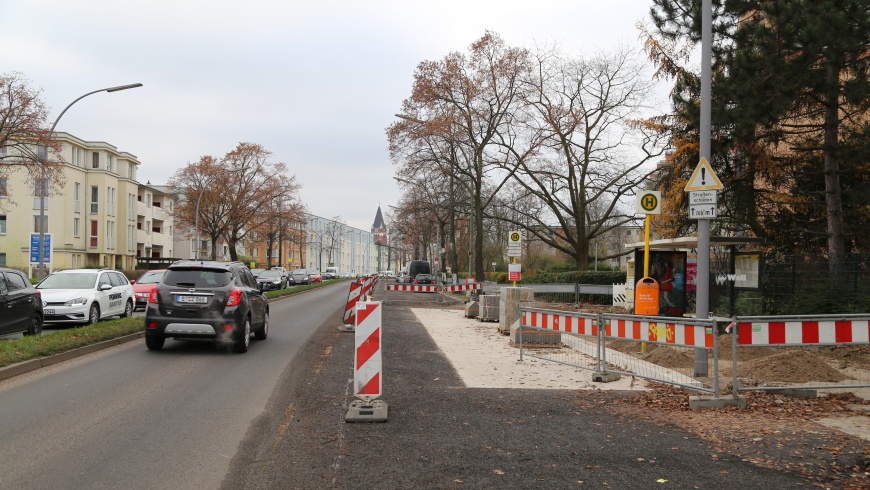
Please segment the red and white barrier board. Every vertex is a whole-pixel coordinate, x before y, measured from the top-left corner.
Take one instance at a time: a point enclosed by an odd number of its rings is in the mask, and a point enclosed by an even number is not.
[[[347,325],[353,325],[355,322],[355,306],[360,299],[362,290],[362,286],[356,281],[351,281],[350,286],[349,293],[344,314],[343,315],[343,323]]]
[[[379,397],[382,393],[382,381],[381,372],[382,368],[381,345],[381,335],[382,311],[380,302],[361,302],[356,304],[355,350],[354,395],[369,400]]]
[[[444,292],[454,292],[463,291],[478,290],[482,290],[484,284],[476,283],[470,283],[468,284],[462,284],[447,286],[444,287]]]
[[[714,345],[714,337],[712,325],[701,325],[659,322],[645,320],[611,319],[606,326],[605,333],[607,337],[633,340],[646,342],[713,349]]]
[[[737,341],[738,345],[752,345],[756,346],[777,345],[829,345],[863,343],[870,343],[870,319],[846,319],[836,320],[825,320],[765,321],[738,321],[738,334]]]
[[[424,292],[439,292],[440,287],[436,285],[408,285],[401,284],[397,285],[387,285],[386,288],[387,291],[401,291]]]
[[[554,311],[545,312],[528,310],[523,310],[522,321],[523,326],[533,327],[583,335],[598,336],[598,328],[596,319],[577,315],[573,315],[567,312],[563,313]]]

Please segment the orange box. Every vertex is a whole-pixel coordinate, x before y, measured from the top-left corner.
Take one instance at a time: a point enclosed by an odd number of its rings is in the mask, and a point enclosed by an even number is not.
[[[659,315],[659,284],[654,278],[646,277],[638,281],[635,287],[635,314],[640,315]]]

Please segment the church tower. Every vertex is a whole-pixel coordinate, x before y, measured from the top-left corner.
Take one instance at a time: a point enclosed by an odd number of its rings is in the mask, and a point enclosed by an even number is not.
[[[380,206],[378,206],[374,222],[371,230],[373,237],[374,242],[383,245],[388,245],[387,240],[387,228],[385,224]]]

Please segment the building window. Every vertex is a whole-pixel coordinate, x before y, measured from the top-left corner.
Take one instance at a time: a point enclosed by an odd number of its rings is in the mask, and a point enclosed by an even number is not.
[[[110,173],[114,171],[114,155],[108,153],[107,158],[107,169]]]
[[[129,161],[128,166],[128,175],[127,175],[129,179],[133,179],[134,177],[134,169],[135,167],[133,163]]]
[[[7,220],[6,215],[0,215],[0,235],[4,235],[6,234],[7,224]]]
[[[133,251],[134,237],[134,226],[132,225],[128,225],[127,230],[127,249],[128,253]]]
[[[6,253],[0,253],[0,266],[4,266],[3,267],[7,266],[6,257]]]
[[[0,178],[0,198],[8,198],[8,179],[4,177],[5,178]]]
[[[44,209],[48,209],[48,203],[47,199],[48,193],[48,180],[40,178],[34,180],[34,188],[33,192],[34,198],[34,210]]]
[[[173,226],[169,226],[169,235],[172,236],[173,234]]]
[[[91,220],[90,225],[90,229],[89,246],[92,248],[96,248],[98,245],[98,220]]]
[[[76,182],[74,185],[74,213],[80,213],[80,205],[81,187],[81,183]]]
[[[42,145],[37,145],[37,154],[39,161],[43,161],[47,160],[47,147]]]
[[[116,189],[108,186],[107,191],[107,215],[111,216],[115,216],[116,204]]]
[[[150,235],[151,233],[151,223],[150,221],[146,221],[145,224],[145,230],[147,235]]]
[[[106,239],[107,237],[106,248],[114,251],[115,247],[115,221],[107,221],[107,227],[106,225],[107,234]]]
[[[91,193],[90,214],[98,214],[98,202],[99,190],[98,186],[91,186]]]
[[[150,208],[152,205],[152,196],[150,193],[146,193],[145,198],[146,196],[146,207]]]
[[[48,216],[41,216],[43,217],[38,216],[34,216],[34,226],[33,233],[48,233],[47,225],[48,223]],[[39,226],[41,222],[42,226]]]
[[[93,152],[92,155],[92,168],[94,169],[98,169],[99,167],[99,153],[97,152]]]
[[[76,239],[80,237],[80,218],[77,217],[73,219],[73,235]]]

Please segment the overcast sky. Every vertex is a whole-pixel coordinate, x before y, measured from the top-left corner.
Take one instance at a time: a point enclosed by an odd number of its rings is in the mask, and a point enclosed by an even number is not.
[[[591,53],[624,45],[641,51],[636,22],[647,19],[652,0],[574,1],[441,0],[430,2],[369,0],[365,1],[323,0],[314,2],[194,0],[150,0],[139,2],[96,0],[1,0],[0,5],[0,72],[21,72],[42,95],[53,120],[74,98],[96,89],[139,82],[145,87],[121,92],[95,94],[79,102],[65,114],[56,128],[88,141],[105,141],[140,158],[139,181],[162,185],[173,172],[203,155],[221,156],[243,141],[262,144],[273,153],[273,160],[284,162],[302,185],[301,197],[311,213],[328,218],[340,215],[349,225],[368,230],[380,203],[385,213],[400,197],[387,149],[385,131],[410,93],[414,68],[423,60],[439,60],[452,51],[463,51],[490,29],[514,46],[557,42],[566,52]]]

